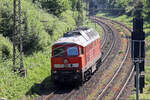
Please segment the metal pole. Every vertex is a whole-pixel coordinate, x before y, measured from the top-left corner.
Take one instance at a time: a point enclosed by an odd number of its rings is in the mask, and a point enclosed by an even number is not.
[[[139,62],[136,62],[136,100],[139,100]]]
[[[13,17],[14,23],[13,36],[13,66],[15,71],[15,66],[16,68],[15,64],[16,66],[16,59],[15,54],[16,56],[16,51],[15,47],[16,43],[14,42],[16,42],[15,38],[16,32],[16,0],[14,0],[14,6],[13,4],[14,8],[14,16]]]
[[[22,21],[21,20],[21,0],[19,0],[19,7],[18,8],[19,12],[18,10],[19,18],[19,34],[20,48],[20,69],[24,68],[23,67],[23,53],[22,55],[23,50],[21,49],[23,49],[22,44],[22,38],[21,25]]]

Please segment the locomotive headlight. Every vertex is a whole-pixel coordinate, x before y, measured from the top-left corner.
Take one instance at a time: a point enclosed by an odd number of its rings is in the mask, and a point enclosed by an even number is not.
[[[76,70],[76,72],[79,72],[79,70]]]
[[[67,64],[69,62],[66,58],[64,61],[64,64]]]
[[[64,66],[64,64],[54,64],[54,68],[63,68]]]
[[[54,74],[58,72],[57,71],[53,71]]]
[[[73,65],[72,63],[72,67],[79,67],[79,64],[78,63],[74,63]]]

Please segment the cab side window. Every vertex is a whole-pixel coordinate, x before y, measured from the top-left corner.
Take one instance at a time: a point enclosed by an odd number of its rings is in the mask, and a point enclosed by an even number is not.
[[[84,51],[82,47],[80,50],[80,54],[83,55],[84,53]]]

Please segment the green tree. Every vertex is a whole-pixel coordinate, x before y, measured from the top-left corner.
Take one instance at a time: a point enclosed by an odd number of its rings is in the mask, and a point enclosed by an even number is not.
[[[83,19],[84,21],[83,14],[83,0],[78,0],[77,5],[76,7],[78,12],[78,16],[77,21],[76,19],[77,25],[78,27],[83,25]]]
[[[144,0],[144,11],[146,15],[150,15],[150,0]]]
[[[43,23],[40,22],[40,21],[42,18],[42,16],[38,16],[42,13],[38,11],[35,9],[36,8],[31,6],[31,3],[29,3],[23,0],[22,2],[24,5],[22,7],[22,24],[23,42],[23,49],[25,53],[31,53],[35,51],[42,50],[49,44],[49,36],[44,28]],[[8,0],[0,0],[0,5],[1,3],[0,10],[0,34],[1,34],[6,37],[7,37],[11,40],[12,40],[13,26],[13,0],[10,0],[8,3]],[[45,40],[43,39],[44,37],[45,39]],[[34,16],[29,16],[32,15]],[[19,42],[18,40],[17,43]]]
[[[0,33],[0,64],[1,62],[2,61],[8,59],[12,57],[12,45],[9,39],[8,38],[4,38]]]
[[[113,14],[121,14],[128,13],[130,16],[133,9],[134,1],[136,0],[97,0],[97,1],[100,5],[104,5],[105,9],[107,9],[107,11],[111,12]]]
[[[73,11],[77,10],[77,6],[78,0],[70,0],[72,9]]]
[[[42,0],[40,1],[43,8],[45,8],[51,13],[58,16],[58,15],[64,11],[68,10],[66,9],[71,9],[71,4],[70,0]]]

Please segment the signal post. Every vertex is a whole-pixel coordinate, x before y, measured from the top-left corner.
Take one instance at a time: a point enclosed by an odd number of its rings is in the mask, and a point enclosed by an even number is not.
[[[144,70],[145,56],[145,34],[143,30],[143,19],[141,15],[142,10],[142,6],[144,6],[140,4],[143,4],[139,2],[137,6],[136,5],[135,16],[133,20],[133,30],[132,34],[131,47],[132,47],[131,51],[133,64],[134,64],[136,73],[135,79],[136,95],[136,100],[139,100],[139,89],[141,94],[142,92],[143,94],[143,90],[145,83],[145,77],[144,73],[145,69]]]

